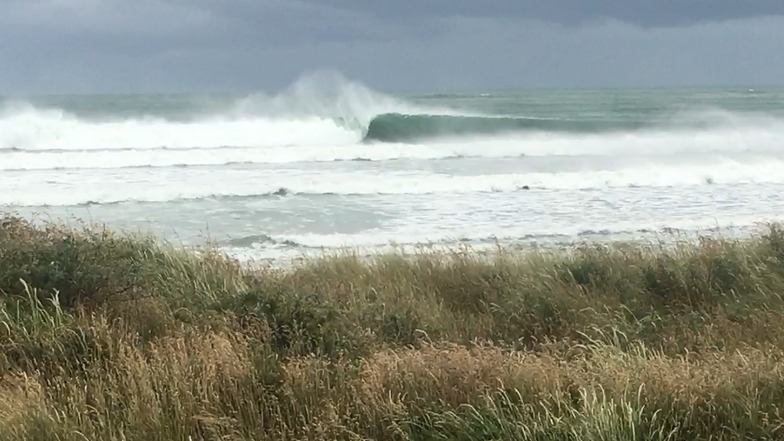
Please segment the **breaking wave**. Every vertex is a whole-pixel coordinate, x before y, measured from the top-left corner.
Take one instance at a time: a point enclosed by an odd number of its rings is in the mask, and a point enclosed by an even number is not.
[[[177,104],[169,113],[161,112],[147,99],[129,97],[126,106],[132,109],[115,109],[109,105],[101,114],[90,113],[76,106],[62,105],[44,100],[0,102],[0,151],[78,150],[83,151],[129,149],[138,150],[289,146],[325,146],[357,143],[361,140],[369,123],[376,115],[388,112],[428,112],[437,110],[418,108],[333,74],[315,74],[302,78],[277,95],[256,94],[238,99],[230,99],[221,106],[212,105],[209,112],[188,101]]]
[[[630,130],[642,127],[642,124],[627,123],[621,126],[608,125],[606,121],[594,121],[516,117],[459,115],[408,114],[386,113],[377,116],[370,121],[365,134],[365,140],[388,142],[407,142],[440,137],[451,138],[463,136],[494,135],[510,133],[538,131],[561,132],[588,132],[607,131],[621,128]]]
[[[774,143],[779,151],[784,137],[784,123],[779,119],[711,110],[672,115],[671,121],[537,118],[517,115],[488,115],[412,103],[373,90],[335,74],[319,73],[303,77],[277,95],[256,94],[206,106],[189,101],[167,105],[164,112],[154,105],[156,99],[127,97],[121,106],[108,106],[92,113],[77,106],[48,101],[0,101],[0,169],[41,169],[58,163],[61,168],[194,165],[216,165],[240,162],[273,163],[365,159],[377,160],[408,158],[432,159],[454,156],[497,157],[544,154],[597,154],[634,151],[687,151],[711,149],[716,151],[767,148]]]

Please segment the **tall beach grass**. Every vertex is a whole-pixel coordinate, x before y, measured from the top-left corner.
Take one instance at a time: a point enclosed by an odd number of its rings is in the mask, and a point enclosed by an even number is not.
[[[188,252],[144,236],[121,235],[97,227],[73,229],[53,224],[37,226],[16,217],[0,218],[0,440],[573,440],[689,440],[784,439],[784,230],[775,225],[750,240],[701,239],[666,248],[654,244],[577,246],[567,254],[499,250],[490,259],[465,252],[378,256],[368,260],[351,255],[314,259],[294,268],[249,270],[214,250]]]

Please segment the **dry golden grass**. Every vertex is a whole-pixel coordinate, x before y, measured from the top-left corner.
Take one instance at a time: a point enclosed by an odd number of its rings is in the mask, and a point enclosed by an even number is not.
[[[18,219],[5,218],[0,229],[0,440],[371,440],[589,440],[784,439],[784,300],[784,234],[774,225],[765,236],[742,242],[706,240],[669,249],[653,246],[583,247],[558,255],[512,253],[501,250],[492,260],[463,252],[451,255],[383,256],[368,262],[349,256],[316,260],[294,269],[249,272],[212,251],[193,255],[141,237],[120,236],[101,230],[70,230],[51,225],[38,228]]]

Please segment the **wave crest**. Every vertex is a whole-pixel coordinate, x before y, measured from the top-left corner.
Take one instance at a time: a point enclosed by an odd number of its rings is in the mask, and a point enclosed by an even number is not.
[[[235,147],[312,146],[350,144],[359,142],[373,117],[386,112],[428,112],[437,110],[416,108],[401,101],[334,74],[320,72],[303,77],[276,95],[256,94],[219,105],[210,102],[208,110],[190,100],[168,105],[178,111],[161,112],[148,97],[126,97],[106,107],[100,115],[91,114],[78,105],[69,106],[51,102],[0,102],[0,150],[44,150],[181,149]]]
[[[445,138],[469,135],[496,135],[507,133],[538,131],[573,132],[593,132],[615,128],[608,126],[606,122],[557,119],[544,119],[520,117],[506,117],[436,114],[416,114],[384,113],[373,118],[368,125],[365,136],[365,140],[370,141],[393,142],[409,142],[427,138]],[[630,129],[636,129],[639,125],[629,123],[623,128]]]

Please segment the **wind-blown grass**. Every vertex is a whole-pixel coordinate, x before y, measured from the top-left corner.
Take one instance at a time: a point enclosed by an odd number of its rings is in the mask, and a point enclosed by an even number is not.
[[[490,259],[469,253],[380,256],[369,261],[351,256],[317,259],[291,269],[248,270],[215,251],[187,252],[142,236],[119,235],[99,228],[70,229],[56,225],[34,226],[19,218],[0,218],[0,440],[256,440],[260,439],[507,440],[599,440],[784,439],[784,232],[774,225],[762,236],[742,241],[704,239],[670,248],[640,245],[575,247],[570,253],[543,254],[500,251]]]

